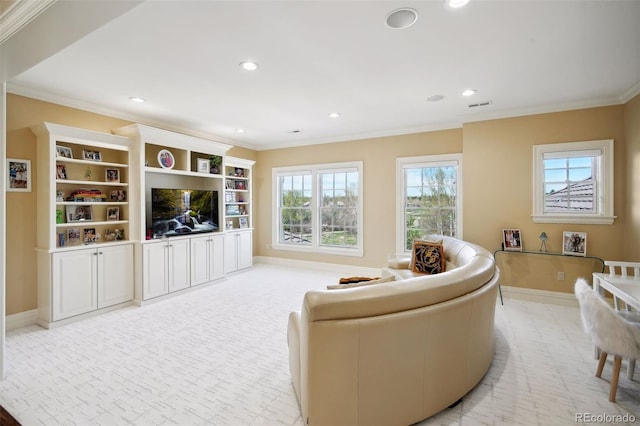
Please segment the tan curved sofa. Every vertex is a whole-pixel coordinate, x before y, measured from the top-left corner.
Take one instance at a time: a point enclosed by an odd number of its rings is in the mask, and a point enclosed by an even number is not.
[[[443,239],[444,253],[449,266],[446,272],[436,275],[426,275],[366,286],[337,290],[310,291],[305,294],[301,312],[290,313],[288,327],[289,362],[293,383],[305,425],[409,425],[429,417],[458,401],[482,379],[491,364],[494,354],[494,313],[498,287],[499,271],[490,252],[474,244],[451,238],[437,236]],[[402,275],[402,271],[386,270],[392,273]]]

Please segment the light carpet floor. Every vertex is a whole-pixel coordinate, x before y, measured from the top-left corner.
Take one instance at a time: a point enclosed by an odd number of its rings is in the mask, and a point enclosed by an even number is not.
[[[339,273],[258,264],[255,268],[196,291],[141,308],[129,307],[52,330],[31,326],[7,333],[7,376],[0,384],[0,403],[25,426],[38,425],[286,425],[303,426],[289,374],[286,335],[287,318],[290,311],[299,309],[304,292],[337,282]],[[496,305],[496,355],[488,374],[458,405],[424,421],[419,425],[554,425],[575,424],[578,416],[603,416],[601,420],[616,420],[615,416],[634,416],[640,422],[640,385],[621,374],[617,403],[608,402],[611,361],[606,365],[602,380],[594,377],[596,365],[591,344],[582,331],[577,308],[505,298],[505,305]]]

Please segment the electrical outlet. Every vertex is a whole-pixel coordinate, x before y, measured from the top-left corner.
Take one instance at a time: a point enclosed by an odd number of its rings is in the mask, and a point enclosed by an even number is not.
[[[565,275],[564,272],[557,272],[557,279],[558,281],[562,281],[565,279]]]

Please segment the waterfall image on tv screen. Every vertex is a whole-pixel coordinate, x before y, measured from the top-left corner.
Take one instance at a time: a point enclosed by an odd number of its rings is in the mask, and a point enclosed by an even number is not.
[[[204,190],[151,188],[151,195],[152,199],[151,206],[151,228],[153,238],[198,233],[213,232],[218,230],[218,191]]]

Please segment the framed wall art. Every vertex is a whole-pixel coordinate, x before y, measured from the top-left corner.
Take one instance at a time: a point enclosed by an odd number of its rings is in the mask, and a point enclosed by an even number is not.
[[[7,169],[8,173],[7,192],[31,192],[31,161],[29,160],[7,158]]]

